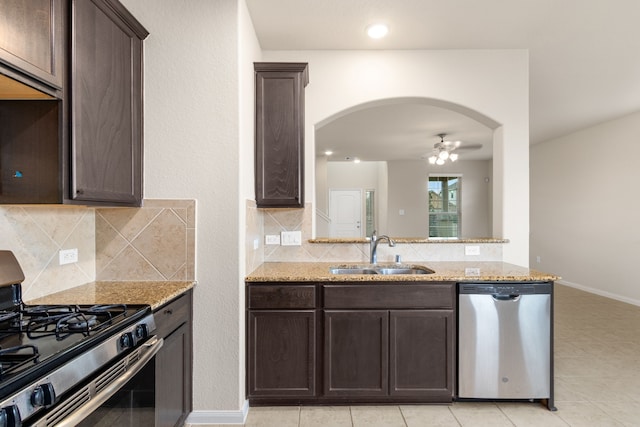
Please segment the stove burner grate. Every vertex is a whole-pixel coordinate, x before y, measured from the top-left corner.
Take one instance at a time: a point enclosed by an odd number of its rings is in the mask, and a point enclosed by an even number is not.
[[[123,304],[115,305],[96,305],[86,308],[81,308],[77,306],[49,306],[26,307],[22,312],[22,319],[15,325],[22,331],[26,331],[28,338],[38,338],[46,336],[55,336],[57,340],[61,340],[73,333],[81,333],[87,337],[94,331],[105,328],[114,323],[115,318],[126,317],[127,306]]]
[[[23,345],[0,349],[0,380],[3,380],[5,375],[9,374],[14,370],[16,370],[27,364],[32,363],[34,364],[38,362],[39,354],[36,346],[32,345]]]

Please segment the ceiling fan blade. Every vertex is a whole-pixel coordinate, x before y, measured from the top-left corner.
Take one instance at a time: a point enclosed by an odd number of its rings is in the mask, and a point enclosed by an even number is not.
[[[468,151],[481,149],[484,146],[481,144],[466,144],[464,145],[460,145],[454,149],[456,150],[454,151]]]

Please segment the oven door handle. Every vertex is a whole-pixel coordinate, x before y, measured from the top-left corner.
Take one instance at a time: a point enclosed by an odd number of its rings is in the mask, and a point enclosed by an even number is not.
[[[154,336],[140,346],[141,354],[139,359],[133,364],[127,367],[127,370],[120,376],[86,402],[86,403],[57,423],[56,426],[75,426],[99,407],[122,388],[127,382],[146,366],[149,361],[158,353],[164,342],[162,338]]]

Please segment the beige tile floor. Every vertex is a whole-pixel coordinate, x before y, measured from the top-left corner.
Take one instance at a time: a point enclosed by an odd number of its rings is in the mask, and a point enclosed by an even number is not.
[[[461,402],[450,405],[308,407],[251,407],[244,426],[261,427],[348,427],[487,426],[549,427],[562,426],[640,426],[640,307],[605,298],[556,284],[555,305],[555,401],[558,411],[553,413],[537,403]]]

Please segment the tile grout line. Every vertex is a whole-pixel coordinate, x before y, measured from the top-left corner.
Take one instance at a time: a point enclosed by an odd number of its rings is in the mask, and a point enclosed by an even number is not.
[[[402,410],[399,404],[397,407],[401,415],[403,422],[405,426],[406,427],[408,427],[408,423]]]

